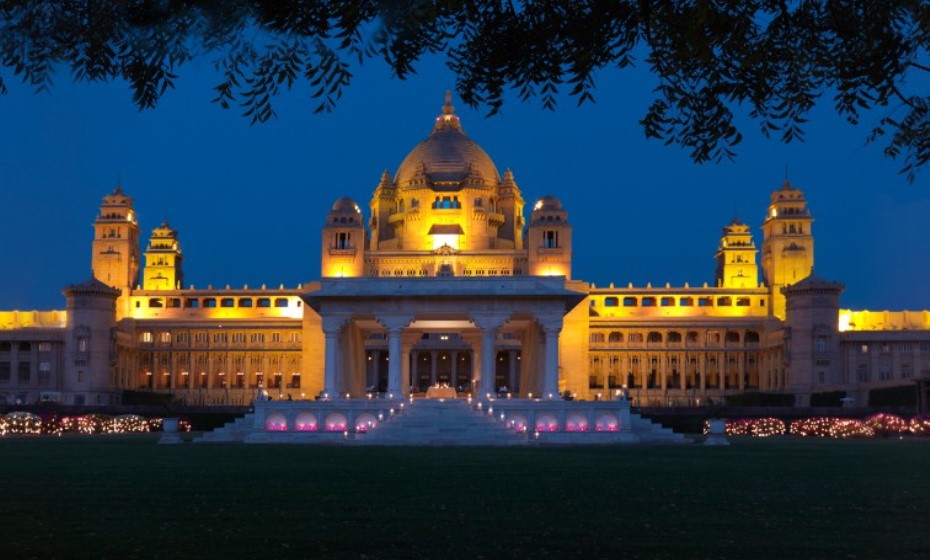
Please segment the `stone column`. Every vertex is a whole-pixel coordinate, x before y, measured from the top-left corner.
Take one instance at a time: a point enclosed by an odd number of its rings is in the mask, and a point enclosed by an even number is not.
[[[401,355],[402,363],[402,369],[401,373],[402,381],[401,385],[402,395],[408,395],[411,387],[411,352],[408,346],[403,346]]]
[[[515,392],[517,391],[516,350],[509,350],[508,353],[509,365],[508,388],[510,392]]]
[[[543,385],[543,398],[549,398],[550,394],[554,398],[558,397],[559,357],[559,346],[558,348],[559,336],[562,325],[562,316],[552,318],[548,318],[542,325],[545,337],[545,351]]]
[[[746,375],[745,360],[745,356],[743,352],[737,352],[737,359],[738,361],[737,366],[737,370],[739,378],[738,383],[738,387],[741,392],[745,390],[745,380]]]
[[[322,329],[325,337],[324,356],[324,382],[323,393],[329,398],[339,398],[339,383],[338,379],[339,357],[341,353],[341,347],[340,335],[347,320],[346,316],[337,315],[335,316],[324,316],[322,322]]]
[[[438,383],[438,365],[437,361],[438,355],[438,351],[432,350],[430,353],[430,374],[431,386],[436,386]]]
[[[477,391],[480,398],[485,398],[487,394],[495,394],[495,344],[498,329],[508,320],[507,316],[496,314],[473,314],[471,319],[481,331],[481,338],[480,351],[481,355],[480,366],[480,383]]]
[[[388,393],[395,398],[403,398],[403,379],[402,381],[403,367],[402,344],[401,336],[404,329],[410,322],[413,317],[405,316],[393,316],[377,317],[378,322],[384,326],[388,333],[388,359],[389,363],[388,374]]]
[[[450,374],[450,386],[457,389],[458,383],[458,372],[457,368],[458,354],[458,350],[452,350],[450,353],[451,362],[450,367],[451,367]]]

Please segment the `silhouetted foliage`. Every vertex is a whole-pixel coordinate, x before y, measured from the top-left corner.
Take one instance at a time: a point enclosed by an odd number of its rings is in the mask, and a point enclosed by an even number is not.
[[[803,129],[814,103],[827,97],[838,114],[855,125],[863,112],[877,107],[889,109],[866,137],[885,140],[885,155],[902,161],[901,171],[912,181],[918,168],[930,161],[930,96],[920,91],[930,67],[930,5],[924,0],[553,0],[542,2],[495,0],[318,0],[0,0],[0,92],[5,92],[4,70],[39,91],[49,88],[56,68],[67,67],[76,81],[127,80],[139,108],[152,108],[177,78],[180,67],[195,58],[209,58],[221,74],[214,101],[224,108],[239,107],[254,124],[275,116],[273,100],[284,88],[306,87],[317,111],[331,111],[352,79],[352,64],[381,58],[401,80],[415,71],[418,62],[429,54],[441,54],[457,77],[456,90],[466,103],[498,112],[509,90],[523,100],[537,99],[550,110],[564,92],[581,103],[593,101],[597,74],[639,63],[648,67],[657,80],[655,98],[641,122],[647,136],[685,147],[697,163],[732,158],[742,135],[734,123],[734,107],[744,107],[766,136],[777,134],[785,143],[803,139]]]

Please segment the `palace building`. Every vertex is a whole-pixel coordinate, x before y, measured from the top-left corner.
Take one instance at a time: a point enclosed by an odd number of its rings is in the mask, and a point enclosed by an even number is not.
[[[701,285],[597,286],[572,277],[572,216],[554,195],[526,204],[511,170],[500,171],[486,152],[466,134],[448,98],[428,137],[407,154],[393,175],[384,172],[365,211],[350,198],[340,198],[321,219],[321,279],[295,286],[194,287],[185,283],[180,235],[167,221],[151,231],[145,250],[132,198],[119,187],[102,199],[90,246],[93,278],[65,287],[66,310],[0,312],[0,403],[54,401],[77,405],[119,405],[126,391],[164,392],[187,404],[248,404],[262,389],[275,400],[419,395],[440,384],[477,396],[504,392],[521,397],[556,398],[567,391],[578,400],[601,400],[625,390],[635,405],[692,406],[737,393],[789,393],[797,406],[809,405],[813,394],[843,391],[855,404],[866,405],[872,389],[909,385],[930,375],[930,311],[855,311],[840,308],[843,285],[815,275],[813,217],[803,192],[787,181],[772,193],[761,227],[761,246],[749,225],[735,218],[722,229],[713,277]]]

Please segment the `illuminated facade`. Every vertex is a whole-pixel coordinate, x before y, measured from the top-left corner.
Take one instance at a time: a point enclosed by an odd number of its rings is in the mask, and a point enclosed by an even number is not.
[[[567,210],[551,195],[534,202],[525,220],[525,201],[510,169],[501,174],[489,156],[465,134],[448,98],[429,136],[406,156],[394,175],[383,173],[365,213],[355,201],[341,197],[326,214],[321,236],[321,280],[291,287],[185,288],[179,232],[165,222],[153,230],[144,254],[133,201],[119,188],[105,196],[94,224],[91,259],[94,279],[65,288],[66,311],[0,312],[0,397],[4,402],[50,400],[89,405],[117,404],[126,390],[165,392],[188,404],[247,404],[263,387],[274,399],[419,394],[440,383],[477,395],[501,392],[547,398],[567,391],[584,400],[607,398],[625,389],[636,404],[687,405],[742,392],[788,392],[803,406],[815,392],[844,391],[859,404],[866,404],[869,389],[906,384],[930,375],[930,312],[879,312],[840,310],[841,285],[813,276],[814,253],[813,220],[802,192],[787,182],[773,193],[762,227],[761,256],[749,226],[735,219],[722,229],[714,281],[697,286],[600,287],[572,278],[572,226]]]

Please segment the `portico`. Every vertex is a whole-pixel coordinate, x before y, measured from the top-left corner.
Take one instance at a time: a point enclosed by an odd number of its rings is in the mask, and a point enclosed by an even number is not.
[[[506,388],[516,396],[557,396],[559,392],[559,337],[564,315],[585,298],[581,293],[566,289],[564,277],[505,277],[493,278],[434,277],[430,278],[346,278],[322,281],[319,290],[301,296],[321,316],[325,342],[324,397],[364,396],[373,390],[393,399],[423,390],[425,386],[443,382],[476,396],[486,397]],[[451,361],[440,375],[440,361]],[[381,374],[386,363],[386,384]]]

